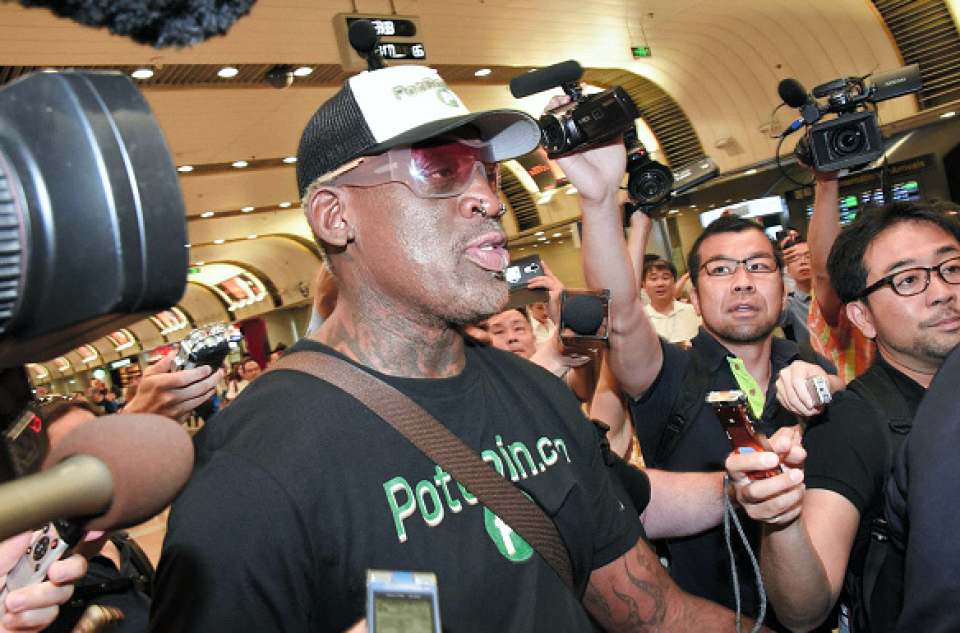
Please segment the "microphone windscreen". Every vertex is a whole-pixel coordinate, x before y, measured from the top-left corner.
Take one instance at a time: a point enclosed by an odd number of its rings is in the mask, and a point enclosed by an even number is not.
[[[795,108],[799,108],[805,105],[811,98],[801,83],[794,79],[790,78],[786,78],[781,81],[778,86],[778,93],[782,101],[787,105]]]
[[[186,430],[179,423],[164,417],[148,414],[116,414],[95,419],[66,434],[45,459],[44,468],[54,465],[74,455],[90,455],[100,460],[107,466],[114,481],[114,491],[112,503],[105,513],[87,522],[84,527],[89,530],[115,530],[137,525],[157,514],[170,504],[186,483],[192,471],[194,454],[192,442]],[[72,518],[59,516],[50,518]]]
[[[212,36],[226,33],[235,21],[249,12],[255,0],[220,0],[214,3],[207,0],[148,0],[120,2],[113,0],[18,0],[25,7],[46,7],[58,16],[68,18],[85,26],[105,27],[115,34],[129,37],[137,42],[160,48],[166,46],[187,47],[201,42]]]
[[[349,42],[352,48],[362,55],[366,55],[375,49],[379,41],[379,37],[373,24],[368,20],[356,20],[350,24],[348,31],[348,36]]]
[[[602,325],[605,317],[604,304],[600,296],[589,294],[566,295],[563,305],[563,322],[577,334],[582,335],[594,335]]]
[[[516,98],[522,98],[569,83],[578,81],[583,75],[583,69],[576,60],[568,60],[514,77],[510,82],[510,92]]]

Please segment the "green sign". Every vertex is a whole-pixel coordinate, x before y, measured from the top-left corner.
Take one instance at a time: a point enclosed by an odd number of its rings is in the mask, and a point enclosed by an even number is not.
[[[631,50],[633,57],[637,58],[646,57],[651,57],[652,53],[650,48],[645,46],[633,46]]]
[[[200,271],[199,267],[192,267],[188,268],[188,274],[199,274]]]

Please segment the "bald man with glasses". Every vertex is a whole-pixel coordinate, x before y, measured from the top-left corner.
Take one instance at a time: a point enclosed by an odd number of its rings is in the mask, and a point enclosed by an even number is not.
[[[761,562],[770,598],[782,620],[796,630],[807,630],[826,619],[839,597],[842,605],[840,628],[853,631],[891,631],[895,624],[901,592],[896,577],[879,576],[875,592],[863,596],[859,579],[875,560],[866,553],[872,541],[883,543],[882,524],[883,491],[890,473],[895,436],[907,436],[921,399],[941,365],[960,341],[960,225],[952,218],[920,203],[896,203],[861,214],[838,238],[828,260],[829,275],[850,319],[867,338],[876,340],[878,359],[827,407],[826,420],[808,430],[802,442],[806,451],[805,485],[783,486],[781,481],[751,482],[744,476],[770,456],[732,456],[727,463],[741,502],[754,517],[766,522]],[[797,392],[787,398],[798,413],[808,414],[817,410],[807,394]]]

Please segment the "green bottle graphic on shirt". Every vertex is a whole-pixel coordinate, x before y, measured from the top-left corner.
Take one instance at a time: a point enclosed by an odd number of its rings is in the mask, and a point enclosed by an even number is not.
[[[519,535],[496,515],[484,506],[484,521],[486,530],[494,543],[504,557],[513,562],[522,562],[527,560],[533,555],[533,548]]]

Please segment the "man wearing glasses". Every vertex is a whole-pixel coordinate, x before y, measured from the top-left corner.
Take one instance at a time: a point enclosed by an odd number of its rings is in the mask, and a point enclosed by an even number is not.
[[[731,583],[729,558],[721,525],[724,493],[723,463],[732,448],[712,410],[702,404],[706,391],[740,389],[746,393],[759,430],[768,434],[796,424],[796,419],[777,402],[775,387],[778,373],[800,357],[796,343],[772,336],[787,300],[784,287],[782,255],[757,223],[737,217],[722,217],[707,227],[691,248],[688,263],[692,284],[691,301],[704,323],[688,350],[659,339],[637,295],[632,265],[624,242],[619,204],[619,187],[625,160],[623,146],[613,145],[561,159],[559,164],[582,195],[584,269],[589,286],[611,289],[610,364],[629,401],[636,432],[648,470],[653,490],[667,490],[657,469],[701,473],[701,481],[671,501],[698,509],[699,525],[686,526],[686,532],[700,534],[668,542],[670,574],[684,590],[733,608],[742,597],[742,612],[754,618],[759,614],[759,592],[749,559],[742,547],[736,548],[739,589]],[[678,525],[662,531],[655,517],[645,517],[645,527],[651,536],[675,532]],[[649,230],[651,220],[645,216],[632,224],[632,230]],[[759,524],[745,526],[755,546],[759,540]],[[681,417],[676,403],[687,398],[693,403]],[[675,445],[663,459],[660,446]],[[776,619],[768,614],[766,622],[777,629]]]
[[[502,350],[467,345],[459,329],[502,310],[509,297],[503,273],[508,264],[497,163],[532,151],[541,137],[534,119],[518,111],[469,112],[433,70],[405,65],[356,75],[315,113],[302,135],[296,170],[304,211],[338,287],[337,305],[319,328],[285,352],[284,359],[309,350],[336,356],[383,380],[415,401],[543,507],[558,529],[574,567],[574,590],[568,589],[543,558],[436,463],[350,395],[315,377],[298,371],[267,371],[197,436],[197,464],[192,479],[172,509],[159,569],[151,630],[159,632],[287,632],[365,630],[365,577],[368,569],[436,573],[443,631],[538,631],[717,631],[733,629],[733,613],[678,591],[643,541],[636,510],[625,508],[614,494],[595,433],[568,387],[540,367]],[[420,606],[399,603],[400,614]]]
[[[745,474],[760,467],[758,456],[732,456],[727,463],[740,499],[751,515],[769,523],[764,533],[762,564],[770,598],[782,620],[798,630],[806,630],[826,619],[839,595],[844,608],[840,618],[847,621],[851,630],[889,631],[894,627],[900,588],[880,581],[867,614],[866,601],[849,590],[859,588],[854,579],[864,573],[875,518],[881,516],[884,486],[891,471],[891,448],[886,425],[902,436],[908,434],[919,403],[937,370],[960,341],[960,226],[951,218],[922,204],[895,203],[860,215],[837,239],[828,259],[829,275],[851,321],[878,345],[876,361],[827,407],[827,420],[808,429],[803,441],[806,452],[805,486],[785,486],[783,481],[747,482]],[[877,385],[866,397],[859,386]],[[888,393],[886,400],[870,394]]]

